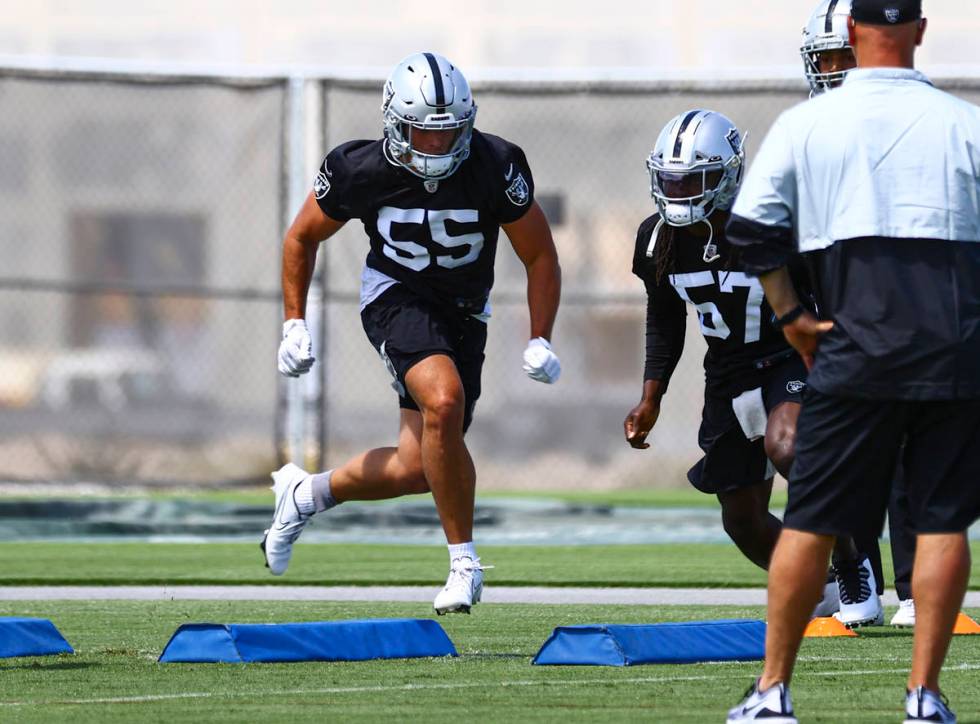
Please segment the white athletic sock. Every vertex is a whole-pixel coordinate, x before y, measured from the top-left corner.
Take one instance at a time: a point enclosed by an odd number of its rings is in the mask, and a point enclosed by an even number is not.
[[[331,477],[334,470],[329,470],[323,473],[313,475],[310,477],[312,498],[315,510],[318,513],[323,512],[332,508],[339,504],[333,496],[331,488]]]
[[[312,476],[307,476],[296,488],[294,498],[300,514],[305,516],[312,515],[315,511],[312,484]]]
[[[475,562],[478,558],[475,549],[474,543],[471,541],[465,543],[448,545],[450,561],[451,563],[458,558],[464,557],[468,557]]]

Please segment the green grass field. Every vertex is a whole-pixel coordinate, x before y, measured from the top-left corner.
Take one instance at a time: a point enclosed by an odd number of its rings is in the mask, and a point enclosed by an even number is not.
[[[274,578],[264,569],[262,555],[257,544],[29,543],[0,543],[0,585],[210,585],[442,585],[447,565],[445,547],[413,546],[298,544],[288,574]],[[488,585],[524,585],[631,587],[765,587],[765,573],[747,561],[732,544],[666,544],[656,545],[530,547],[512,546],[480,546],[482,560],[496,567],[487,574]],[[972,589],[980,588],[980,544],[973,543]],[[885,580],[891,583],[890,557],[885,549]]]
[[[198,602],[67,602],[0,604],[0,615],[50,616],[76,648],[76,656],[0,661],[0,722],[186,722],[401,720],[718,722],[760,669],[757,663],[612,667],[534,667],[529,661],[554,626],[590,622],[628,623],[763,616],[762,609],[723,607],[660,607],[541,605],[479,605],[472,615],[439,618],[462,655],[458,658],[348,663],[220,665],[159,664],[154,661],[177,624],[194,621],[249,622],[320,620],[373,617],[427,617],[425,604]],[[912,634],[883,628],[867,630],[859,639],[806,640],[793,692],[799,716],[810,722],[897,722]],[[980,720],[980,636],[956,638],[943,684],[962,722]]]
[[[388,720],[585,721],[719,722],[759,670],[759,663],[630,667],[533,667],[529,661],[555,626],[586,623],[639,623],[765,616],[763,609],[722,606],[620,606],[480,604],[471,615],[439,618],[462,655],[458,658],[379,662],[237,665],[161,665],[155,661],[174,629],[186,622],[265,622],[431,616],[428,604],[214,601],[0,601],[0,616],[36,616],[52,619],[76,648],[75,656],[0,660],[0,722],[191,722]],[[299,545],[289,574],[279,579],[266,574],[255,544],[132,544],[0,543],[0,585],[185,584],[425,584],[437,590],[447,565],[442,547]],[[488,572],[488,585],[677,586],[763,586],[765,577],[728,545],[483,548],[482,556],[498,567]],[[807,722],[897,722],[911,643],[911,632],[872,627],[858,639],[806,640],[793,692],[799,714]],[[962,722],[980,721],[980,636],[955,639],[942,684]]]

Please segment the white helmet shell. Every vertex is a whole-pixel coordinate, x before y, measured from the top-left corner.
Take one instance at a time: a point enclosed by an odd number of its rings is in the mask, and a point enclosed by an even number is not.
[[[800,51],[804,65],[804,71],[811,89],[811,96],[820,94],[839,85],[849,71],[845,70],[831,73],[821,72],[819,62],[820,54],[825,51],[849,49],[853,52],[848,33],[848,21],[851,10],[851,0],[821,0],[811,15],[803,31],[803,38]]]
[[[724,115],[710,110],[694,109],[677,116],[667,123],[660,133],[654,149],[647,158],[651,195],[664,222],[672,226],[688,226],[705,221],[716,210],[730,210],[740,187],[745,156],[743,137],[733,122]]]
[[[415,175],[427,180],[443,179],[454,173],[468,156],[477,109],[468,83],[462,73],[446,57],[430,52],[419,52],[406,57],[396,66],[384,86],[382,110],[383,114],[386,154],[390,162],[403,167]],[[445,154],[427,154],[415,148],[412,141],[412,129],[435,130],[455,130],[456,134],[451,146]]]

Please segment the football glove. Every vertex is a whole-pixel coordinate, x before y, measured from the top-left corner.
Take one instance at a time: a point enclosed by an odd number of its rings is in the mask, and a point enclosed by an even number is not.
[[[550,384],[554,383],[559,379],[561,371],[561,365],[557,356],[552,352],[550,343],[541,336],[530,340],[523,354],[524,363],[523,368],[526,374],[533,380]]]
[[[311,336],[303,319],[288,319],[283,326],[283,334],[278,353],[278,367],[281,374],[292,377],[296,377],[309,371],[315,360],[312,354],[312,343]]]

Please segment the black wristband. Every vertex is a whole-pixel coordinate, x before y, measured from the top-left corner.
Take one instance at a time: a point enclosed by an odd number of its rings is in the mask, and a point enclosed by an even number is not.
[[[781,317],[776,317],[774,320],[774,326],[781,329],[790,324],[803,315],[806,310],[802,304],[798,304],[798,305]]]

